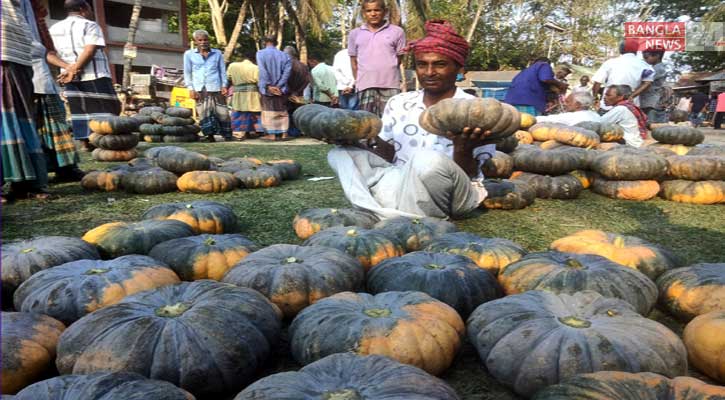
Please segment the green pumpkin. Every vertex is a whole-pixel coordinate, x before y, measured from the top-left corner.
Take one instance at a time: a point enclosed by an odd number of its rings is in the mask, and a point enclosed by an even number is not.
[[[382,128],[382,122],[377,115],[364,111],[356,111],[331,108],[314,104],[301,106],[292,115],[294,123],[304,135],[318,139],[339,140],[351,141],[375,138]]]
[[[135,372],[152,379],[164,380],[180,387],[201,398],[222,398],[241,389],[251,381],[277,344],[281,326],[279,310],[258,292],[208,280],[184,282],[131,295],[118,303],[96,311],[77,321],[61,335],[58,345],[56,365],[61,374],[85,374],[103,371],[114,372]]]
[[[146,115],[138,114],[131,117],[138,121],[140,125],[147,124],[154,124],[155,120],[149,115]],[[139,128],[139,132],[141,130],[140,126]]]
[[[363,228],[372,228],[379,220],[376,216],[370,213],[363,211],[351,209],[321,208],[314,208],[300,211],[295,217],[292,224],[296,234],[299,238],[304,240],[310,237],[314,234],[322,230],[334,227],[343,226],[357,226]]]
[[[394,291],[416,291],[425,293],[451,306],[465,319],[477,306],[491,300],[502,297],[503,293],[494,275],[479,267],[470,258],[460,255],[419,251],[406,254],[405,256],[386,259],[369,271],[367,278],[367,287],[369,292],[373,294]]]
[[[169,147],[162,150],[158,153],[157,162],[160,167],[175,174],[182,175],[187,172],[194,171],[205,171],[210,169],[211,164],[207,156],[199,153],[182,149],[171,147]]]
[[[711,144],[700,144],[690,149],[687,155],[693,155],[714,156],[725,157],[725,146],[721,145]]]
[[[138,222],[115,222],[103,224],[84,233],[83,240],[97,246],[101,255],[107,258],[113,258],[131,254],[145,255],[157,244],[167,240],[194,235],[192,228],[184,222],[173,220],[146,220]]]
[[[564,200],[577,198],[583,189],[581,181],[576,177],[570,174],[555,176],[549,176],[523,172],[525,173],[515,173],[512,177],[513,180],[521,181],[531,186],[536,191],[536,197],[541,198],[563,199]]]
[[[696,128],[678,125],[670,125],[658,127],[652,130],[652,136],[657,142],[668,144],[679,144],[689,146],[693,146],[702,143],[705,138],[704,134]]]
[[[656,179],[664,175],[667,170],[667,162],[665,158],[649,152],[627,148],[622,148],[604,152],[598,155],[593,161],[590,168],[595,172],[610,180],[651,180]]]
[[[714,180],[721,181],[725,180],[725,157],[717,156],[700,156],[687,154],[689,155],[681,156],[672,156],[667,158],[668,166],[668,170],[667,174],[668,178],[689,180],[694,181]]]
[[[493,157],[485,160],[481,167],[481,171],[486,178],[508,178],[510,177],[514,167],[513,158],[507,154],[497,150]]]
[[[176,183],[178,178],[175,174],[166,170],[156,167],[138,171],[129,172],[121,177],[121,185],[128,193],[149,194],[158,194],[176,191],[177,187]]]
[[[561,152],[553,150],[536,150],[532,148],[524,148],[526,149],[514,151],[513,158],[514,166],[516,170],[546,175],[562,175],[582,167],[582,160],[581,155],[568,152]]]
[[[178,275],[165,264],[150,257],[138,255],[129,255],[107,261],[95,260],[77,260],[39,272],[28,279],[15,291],[14,300],[15,308],[21,311],[45,314],[67,324],[71,324],[89,313],[118,302],[127,296],[138,292],[180,282]]]
[[[438,236],[424,249],[429,252],[448,253],[466,256],[472,260],[481,268],[486,270],[495,276],[499,274],[499,271],[505,268],[511,263],[518,260],[526,254],[526,250],[519,245],[510,240],[498,238],[486,238],[467,232],[454,232]]]
[[[469,339],[476,349],[488,372],[499,382],[513,389],[517,394],[528,397],[547,386],[559,383],[578,374],[604,370],[631,372],[654,372],[670,377],[681,376],[687,374],[687,352],[680,338],[663,325],[638,314],[630,304],[620,299],[606,298],[595,292],[585,291],[569,295],[536,290],[509,296],[483,304],[476,309],[468,320],[467,329]]]
[[[459,99],[449,98],[440,101],[434,105],[427,108],[419,117],[420,126],[431,134],[444,135],[448,132],[460,134],[465,127],[479,128],[483,131],[492,131],[491,135],[486,139],[495,140],[510,136],[520,127],[521,117],[517,109],[509,105],[490,98]]]
[[[190,118],[185,118],[170,116],[166,116],[161,118],[159,122],[161,125],[169,127],[179,127],[188,125],[192,125],[196,122]]]
[[[701,204],[721,204],[725,203],[725,181],[716,181],[712,180],[706,181],[671,180],[661,182],[659,196],[667,200],[684,203]]]
[[[165,109],[164,113],[168,115],[173,117],[186,118],[191,118],[193,114],[193,113],[192,109],[180,107],[169,107]]]
[[[111,116],[97,119],[93,118],[87,123],[91,131],[103,135],[114,134],[131,133],[137,131],[140,125],[140,121],[131,117],[119,116]]]
[[[93,150],[91,155],[93,160],[97,161],[106,162],[111,162],[128,161],[138,156],[138,153],[135,148],[127,150],[108,150],[100,148],[97,148]]]
[[[147,107],[142,107],[139,111],[140,116],[141,115],[147,115],[149,116],[155,113],[163,113],[165,110],[165,108],[156,106],[145,106]]]
[[[139,143],[139,137],[135,134],[127,133],[129,134],[101,135],[93,132],[89,137],[90,143],[97,147],[108,150],[128,150],[133,148]]]
[[[184,202],[168,203],[164,203],[151,207],[141,215],[141,219],[151,219],[160,220],[169,219],[182,221],[192,227],[196,234],[205,233],[213,234],[234,233],[239,232],[240,224],[238,218],[231,207],[217,202],[209,201],[194,201],[188,203]]]
[[[353,226],[346,227],[334,227],[323,230],[315,234],[305,241],[303,245],[308,246],[323,246],[338,249],[359,260],[361,264],[367,271],[379,263],[389,258],[401,256],[405,251],[398,241],[392,238],[380,231],[361,228]]]
[[[536,192],[533,187],[526,183],[521,181],[504,179],[485,179],[483,185],[487,192],[487,196],[482,203],[484,207],[490,209],[501,209],[505,210],[520,209],[527,207],[533,203],[536,197]]]
[[[687,321],[700,315],[715,311],[723,310],[725,306],[725,263],[699,263],[690,266],[669,270],[658,277],[657,281],[660,297],[660,304],[671,314],[682,320]]]
[[[186,143],[197,142],[200,138],[194,134],[170,135],[166,134],[161,137],[161,142],[166,143]]]
[[[271,160],[266,162],[277,170],[280,174],[283,180],[295,180],[299,178],[301,174],[302,169],[302,165],[298,162],[294,160]]]
[[[274,168],[266,166],[260,166],[258,167],[254,167],[247,169],[242,169],[235,172],[233,176],[236,178],[242,188],[254,189],[255,188],[266,188],[281,185],[282,177],[278,170]]]
[[[139,128],[139,132],[144,135],[161,135],[163,127],[164,126],[153,123],[142,123]]]
[[[419,218],[397,217],[382,220],[375,225],[375,229],[379,230],[396,239],[403,245],[406,252],[418,251],[423,249],[437,237],[444,234],[457,231],[457,227],[452,222],[430,217]]]
[[[559,294],[573,294],[580,291],[592,290],[606,297],[622,299],[632,305],[641,315],[647,316],[657,300],[657,286],[645,275],[634,269],[624,267],[601,256],[548,251],[528,254],[503,268],[499,274],[498,279],[507,295],[517,294],[532,290],[544,290]]]

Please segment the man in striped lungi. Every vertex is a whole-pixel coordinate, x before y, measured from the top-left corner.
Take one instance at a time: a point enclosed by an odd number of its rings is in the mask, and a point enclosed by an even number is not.
[[[232,91],[231,107],[232,111],[231,115],[232,133],[237,140],[243,140],[253,134],[261,134],[263,131],[260,121],[260,115],[261,109],[260,100],[260,96],[257,85],[259,77],[259,68],[254,64],[255,54],[250,54],[246,54],[241,62],[234,62],[229,65],[227,69],[228,86],[227,91]]]

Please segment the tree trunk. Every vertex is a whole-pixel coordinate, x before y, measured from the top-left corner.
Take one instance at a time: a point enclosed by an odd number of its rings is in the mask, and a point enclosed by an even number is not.
[[[233,52],[236,47],[238,39],[242,29],[246,16],[246,11],[249,4],[250,0],[244,0],[240,8],[237,20],[234,27],[230,37],[229,42],[226,47],[224,51],[224,56],[225,62],[229,62],[231,58]]]
[[[251,3],[249,7],[252,19],[252,33],[256,49],[259,51],[261,46],[261,29],[259,25],[259,21],[256,17],[254,7]]]
[[[299,54],[299,58],[302,63],[307,63],[307,53],[308,51],[306,42],[306,38],[304,30],[300,22],[296,12],[288,0],[282,0],[285,9],[289,18],[293,21],[295,29],[295,37],[298,48]]]
[[[472,39],[474,34],[482,12],[483,6],[483,2],[482,0],[478,2],[478,5],[477,10],[473,20],[466,37],[466,40],[470,43],[471,39]]]
[[[224,15],[228,7],[228,4],[226,0],[222,0],[222,2],[220,5],[219,0],[207,0],[210,7],[212,21],[212,25],[218,45],[223,47],[227,45],[227,39],[224,27]]]
[[[347,9],[347,5],[345,1],[341,6],[340,24],[341,36],[341,45],[342,49],[347,48]]]
[[[127,38],[126,47],[129,47],[134,45],[135,38],[137,30],[138,22],[142,6],[142,0],[135,0],[132,12],[128,30],[128,34]],[[130,86],[130,76],[133,60],[132,58],[125,58],[124,60],[123,77],[122,81],[123,83],[123,87],[126,88]]]
[[[278,44],[280,49],[282,49],[282,45],[284,30],[285,14],[285,10],[283,4],[279,2],[278,13],[277,30],[276,35]]]

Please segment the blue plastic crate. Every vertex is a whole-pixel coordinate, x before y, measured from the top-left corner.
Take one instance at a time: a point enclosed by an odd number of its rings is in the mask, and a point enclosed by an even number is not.
[[[486,98],[493,98],[497,100],[503,101],[507,93],[508,88],[481,88],[481,97]]]

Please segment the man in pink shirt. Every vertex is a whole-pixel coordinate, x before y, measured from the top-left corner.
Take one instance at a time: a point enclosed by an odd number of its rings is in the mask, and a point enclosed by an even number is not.
[[[713,125],[715,129],[721,129],[722,124],[725,117],[725,92],[720,92],[717,98],[717,101],[715,113],[713,121]]]
[[[400,27],[390,24],[385,18],[388,11],[383,0],[363,0],[362,13],[366,23],[350,32],[348,43],[348,50],[359,100],[359,109],[371,112],[381,116],[387,102],[390,97],[400,93],[400,75],[399,66],[406,43],[404,31]]]

